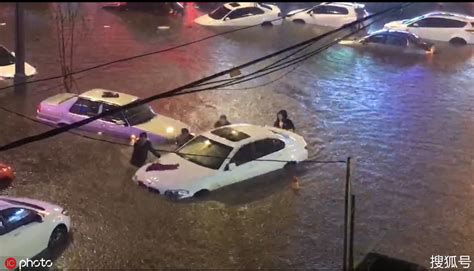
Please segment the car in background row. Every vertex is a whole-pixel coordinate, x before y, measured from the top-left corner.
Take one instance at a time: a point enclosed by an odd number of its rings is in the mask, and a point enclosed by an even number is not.
[[[0,257],[13,257],[17,262],[23,259],[30,259],[47,250],[53,252],[63,248],[67,242],[71,225],[70,218],[67,213],[62,207],[42,201],[32,199],[8,197],[2,196],[0,200]]]
[[[385,24],[384,29],[404,30],[415,34],[424,39],[438,41],[444,41],[449,42],[454,45],[459,45],[474,44],[474,17],[460,14],[444,12],[433,12],[410,19],[395,21]]]
[[[57,94],[43,101],[38,105],[37,112],[37,119],[43,122],[59,126],[65,125],[80,121],[97,115],[103,112],[112,110],[124,105],[137,101],[138,97],[128,94],[101,89],[92,89],[79,95],[68,93]],[[133,140],[137,138],[141,132],[147,132],[150,140],[155,143],[167,143],[180,134],[182,128],[189,128],[187,125],[179,121],[162,115],[156,114],[149,105],[141,105],[125,110],[104,118],[89,123],[79,128],[80,129],[92,132],[101,133],[120,138]]]
[[[411,33],[406,31],[402,31],[382,29],[378,31],[374,32],[359,40],[350,41],[346,40],[342,40],[339,44],[362,48],[379,49],[384,51],[391,50],[397,51],[401,51],[405,53],[426,54],[433,54],[435,49],[433,44],[426,42],[422,41],[419,37]]]
[[[153,163],[149,163],[140,168],[132,178],[138,185],[146,187],[152,191],[166,196],[173,199],[181,199],[196,196],[200,196],[216,189],[274,171],[282,168],[289,163],[296,163],[306,160],[308,156],[307,145],[304,138],[292,132],[272,127],[265,127],[247,124],[234,124],[214,129],[197,136],[188,142],[174,153],[167,153]]]
[[[11,52],[7,49],[4,46],[0,45],[0,78],[2,78],[9,79],[14,78],[15,72],[15,56],[14,52]],[[25,75],[28,77],[33,76],[37,74],[37,72],[35,68],[29,64],[25,62]]]
[[[3,189],[8,187],[15,178],[15,175],[13,170],[10,166],[0,163],[0,189]]]
[[[335,2],[326,2],[328,3],[323,3],[310,8],[293,10],[286,15],[286,20],[298,23],[312,24],[337,28],[339,28],[346,24],[350,23],[368,16],[368,12],[365,10],[365,6],[357,3]]]
[[[232,3],[227,3],[221,6],[210,13],[199,17],[195,19],[195,23],[205,26],[248,26],[261,24],[262,25],[279,25],[282,23],[281,12],[279,8],[275,5],[251,2],[234,2]]]

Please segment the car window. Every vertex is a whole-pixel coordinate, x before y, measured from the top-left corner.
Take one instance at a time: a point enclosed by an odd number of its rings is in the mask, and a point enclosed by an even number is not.
[[[217,142],[206,137],[201,135],[196,137],[190,141],[185,145],[177,151],[177,154],[183,158],[198,165],[216,170],[219,169],[230,153],[233,149],[233,148],[224,144]]]
[[[261,9],[256,7],[245,7],[247,8],[242,8],[232,11],[228,16],[228,18],[232,20],[233,19],[243,18],[244,17],[262,14],[265,12]]]
[[[72,113],[82,115],[90,116],[94,116],[98,114],[100,106],[100,102],[93,101],[86,99],[82,98],[78,98],[78,99],[69,110]]]
[[[253,143],[249,143],[249,144],[242,146],[238,151],[233,157],[230,162],[230,163],[234,163],[238,166],[247,163],[256,159],[256,153],[255,144]]]
[[[0,66],[4,66],[11,65],[15,63],[15,57],[5,48],[1,46],[0,47]]]
[[[9,232],[23,226],[35,221],[35,219],[36,213],[28,209],[22,208],[8,208],[10,209],[6,209],[1,212],[1,216],[3,217],[3,221],[5,230]]]
[[[118,121],[122,121],[125,122],[125,119],[122,111],[119,112],[102,118],[105,121],[112,122],[114,123]],[[117,108],[117,106],[108,104],[107,103],[103,103],[102,106],[102,112],[107,112]]]
[[[386,40],[385,43],[389,45],[404,47],[408,46],[407,45],[407,41],[406,38],[400,36],[392,35],[390,35],[390,34],[386,36]]]
[[[6,228],[3,223],[3,219],[1,215],[0,216],[0,236],[4,234],[5,232],[6,234]]]
[[[213,18],[211,19],[219,20],[223,18],[228,14],[231,10],[225,7],[226,6],[222,6],[209,13],[209,17]]]
[[[338,15],[345,15],[349,14],[349,12],[347,8],[335,6],[328,5],[326,6],[317,6],[312,10],[314,14],[319,14]]]
[[[143,105],[136,106],[132,108],[123,111],[126,118],[130,126],[133,126],[145,123],[151,120],[156,116],[155,114],[152,110],[149,105],[145,104],[141,104]]]
[[[432,28],[430,27],[436,28],[434,27],[441,28],[461,28],[465,26],[466,22],[451,19],[441,18],[425,18],[411,24],[408,26],[417,27],[425,27]]]
[[[357,18],[360,19],[365,17],[366,16],[366,12],[364,8],[356,8],[355,10]]]
[[[382,44],[386,42],[385,41],[386,35],[382,34],[376,34],[378,35],[373,35],[366,38],[365,41],[365,42],[372,43]]]
[[[272,139],[268,139],[260,140],[255,142],[255,153],[256,151],[255,159],[257,159],[268,155],[276,152],[283,149],[285,147],[285,143],[282,141],[278,139]]]

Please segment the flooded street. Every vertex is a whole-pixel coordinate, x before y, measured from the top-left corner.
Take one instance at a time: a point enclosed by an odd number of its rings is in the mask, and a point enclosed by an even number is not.
[[[188,123],[197,132],[210,129],[220,114],[226,114],[231,123],[246,122],[261,125],[273,125],[278,110],[286,108],[297,130],[308,142],[310,159],[329,160],[345,160],[349,155],[353,160],[353,189],[356,199],[354,256],[356,262],[372,251],[430,267],[431,255],[469,255],[474,258],[474,71],[473,46],[455,47],[439,43],[435,55],[410,55],[364,51],[337,45],[309,60],[281,79],[269,84],[264,84],[280,77],[286,70],[222,90],[207,91],[152,102],[156,112]],[[213,192],[209,199],[180,202],[172,202],[136,186],[130,179],[135,171],[129,164],[131,148],[90,140],[67,133],[52,138],[0,153],[0,162],[12,165],[18,175],[11,189],[0,191],[0,195],[20,196],[50,201],[65,207],[71,214],[73,241],[56,263],[59,268],[298,268],[324,270],[341,269],[343,246],[345,164],[302,164],[296,170],[302,186],[298,195],[290,189],[292,175],[285,171],[278,172]],[[221,36],[173,51],[141,58],[77,75],[77,93],[93,88],[105,88],[144,97],[160,93],[297,43],[323,32],[314,26],[284,22],[282,26],[259,27]],[[221,32],[194,24],[193,20],[203,13],[188,3],[185,16],[169,17],[137,12],[104,11],[98,3],[83,3],[81,8],[84,32],[77,43],[75,70],[134,55],[166,48]],[[57,58],[57,40],[49,3],[27,4],[25,9],[26,61],[38,69],[37,79],[61,74]],[[11,89],[0,90],[0,105],[34,118],[37,104],[43,99],[63,91],[60,80],[29,84],[26,96],[16,96]],[[0,110],[0,145],[47,130],[45,126]],[[14,51],[14,4],[0,4],[0,44]],[[423,3],[414,5],[376,24],[375,29],[390,21],[417,16],[436,8],[435,4]],[[471,4],[446,4],[445,9],[474,15]],[[298,7],[310,7],[310,3],[278,5],[285,11]],[[386,8],[380,4],[367,4],[370,13]],[[169,30],[159,30],[157,26],[170,26]],[[0,88],[13,82],[0,82]]]

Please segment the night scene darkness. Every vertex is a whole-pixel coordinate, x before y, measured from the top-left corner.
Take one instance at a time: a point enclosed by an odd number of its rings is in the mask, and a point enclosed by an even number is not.
[[[0,270],[61,269],[229,269],[376,270],[474,270],[474,14],[474,2],[148,2],[37,2],[0,3]]]

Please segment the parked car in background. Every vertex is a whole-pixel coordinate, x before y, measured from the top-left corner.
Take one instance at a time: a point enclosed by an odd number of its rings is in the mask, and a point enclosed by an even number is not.
[[[0,78],[2,78],[9,79],[14,78],[15,72],[15,56],[14,52],[11,52],[7,49],[4,46],[0,45]],[[29,64],[25,62],[25,74],[27,77],[36,75],[37,73],[36,69],[32,66]]]
[[[195,19],[195,23],[205,26],[248,26],[261,24],[262,25],[280,25],[282,22],[280,9],[274,5],[251,2],[235,2],[231,3],[227,3],[221,6],[210,13],[202,16]]]
[[[9,186],[12,181],[14,180],[15,176],[13,169],[10,166],[0,163],[0,189],[3,189]]]
[[[459,45],[474,44],[474,17],[460,14],[444,12],[432,12],[424,15],[409,19],[399,21],[395,21],[385,24],[384,28],[388,29],[403,30],[408,31],[417,35],[423,39],[449,42],[454,45]]]
[[[366,49],[379,49],[384,51],[391,50],[396,51],[400,51],[406,53],[415,53],[430,54],[434,53],[435,48],[433,44],[423,41],[417,36],[411,33],[406,31],[400,31],[383,29],[372,33],[359,40],[344,40],[340,42],[340,44]]]
[[[341,27],[346,24],[350,23],[368,16],[368,12],[365,10],[365,6],[357,3],[335,2],[326,2],[307,9],[299,9],[289,12],[286,17],[286,20],[298,23],[312,24],[337,28]]]
[[[64,247],[67,242],[71,225],[70,218],[67,213],[62,207],[42,201],[23,198],[6,197],[2,196],[0,200],[0,257],[12,257],[18,262],[23,259],[30,259],[46,250],[53,252]]]
[[[178,149],[176,153],[169,153],[164,155],[155,162],[147,164],[140,168],[133,177],[134,182],[153,191],[171,198],[178,199],[199,196],[210,191],[283,168],[287,164],[293,162],[297,163],[305,160],[309,157],[304,138],[292,132],[272,127],[265,127],[247,124],[234,124],[214,129],[197,136]],[[278,162],[274,160],[287,161],[292,162]]]
[[[43,122],[60,126],[80,121],[138,100],[138,97],[123,93],[100,89],[92,89],[79,95],[68,93],[58,94],[43,101],[38,105],[37,112],[37,119]],[[136,139],[141,132],[147,132],[150,140],[155,143],[166,143],[173,140],[180,132],[182,128],[189,128],[187,125],[177,120],[155,113],[149,105],[141,105],[92,122],[79,128],[87,131],[99,133],[103,133],[108,135],[126,139]]]

